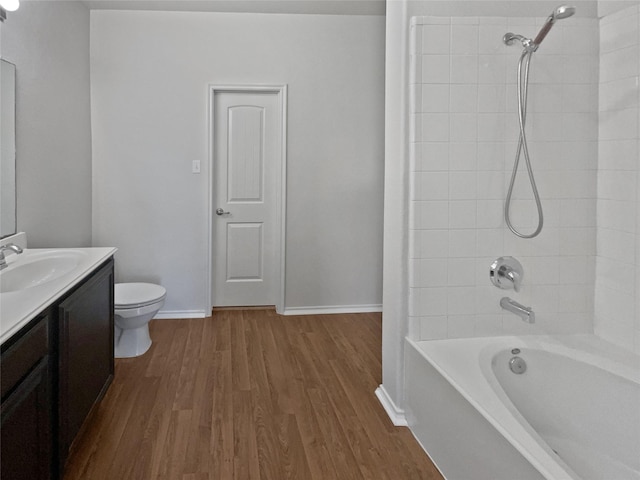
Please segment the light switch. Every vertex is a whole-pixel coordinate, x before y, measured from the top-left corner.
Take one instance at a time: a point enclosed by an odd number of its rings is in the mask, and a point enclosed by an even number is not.
[[[201,172],[200,161],[201,160],[193,160],[192,163],[192,173],[194,174],[198,174]]]

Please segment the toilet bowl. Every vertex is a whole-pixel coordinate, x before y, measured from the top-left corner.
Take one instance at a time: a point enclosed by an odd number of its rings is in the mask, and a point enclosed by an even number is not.
[[[114,301],[115,305],[114,312],[114,321],[115,325],[114,334],[114,354],[116,358],[130,358],[144,354],[150,347],[152,342],[149,333],[148,323],[157,313],[163,305],[166,294],[166,289],[159,285],[144,283],[115,283]]]

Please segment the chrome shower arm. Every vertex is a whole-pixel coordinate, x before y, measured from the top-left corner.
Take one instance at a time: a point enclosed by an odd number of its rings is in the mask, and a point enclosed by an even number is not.
[[[538,46],[533,40],[522,35],[516,34],[511,32],[507,32],[503,37],[503,41],[505,45],[509,46],[513,45],[516,40],[520,42],[527,51],[533,52],[537,50]]]

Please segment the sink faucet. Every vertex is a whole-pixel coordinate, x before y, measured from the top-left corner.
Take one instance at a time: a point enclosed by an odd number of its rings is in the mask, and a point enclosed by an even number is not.
[[[8,266],[6,262],[5,253],[3,253],[7,250],[11,250],[17,254],[19,254],[23,253],[23,249],[20,247],[12,243],[8,243],[10,244],[0,246],[0,271]]]

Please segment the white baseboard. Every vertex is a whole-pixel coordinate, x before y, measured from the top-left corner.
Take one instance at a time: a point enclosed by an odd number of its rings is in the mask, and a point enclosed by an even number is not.
[[[353,313],[361,313],[382,312],[382,305],[355,305],[351,306],[334,306],[312,307],[297,307],[284,310],[283,315],[309,315],[330,314]],[[202,310],[168,311],[165,310],[158,313],[153,319],[179,319],[204,318],[208,316],[206,312]]]
[[[284,315],[314,315],[356,313],[373,313],[382,312],[382,305],[377,304],[375,305],[358,305],[336,306],[324,306],[302,307],[285,308],[283,314]]]
[[[185,311],[161,311],[157,313],[154,319],[184,319],[203,318],[207,317],[205,311],[199,310],[189,310]]]
[[[380,385],[375,392],[376,395],[392,422],[396,426],[409,426],[405,416],[404,410],[397,407],[391,398],[386,391],[383,385]]]

